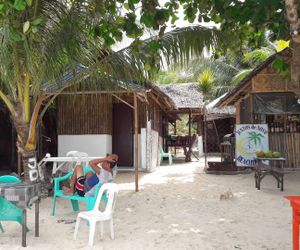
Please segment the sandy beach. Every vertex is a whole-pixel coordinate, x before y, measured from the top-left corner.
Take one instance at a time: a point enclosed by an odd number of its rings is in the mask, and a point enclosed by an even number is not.
[[[254,187],[254,173],[233,175],[214,175],[204,173],[203,162],[194,161],[190,163],[176,163],[172,166],[164,165],[159,167],[153,173],[140,173],[140,189],[138,193],[134,192],[134,172],[119,172],[116,181],[120,188],[114,216],[115,234],[115,240],[110,240],[108,226],[104,226],[104,238],[100,241],[99,230],[95,237],[93,249],[179,249],[222,250],[241,249],[248,250],[269,249],[287,250],[292,248],[292,236],[291,209],[288,201],[282,197],[288,195],[299,195],[300,191],[299,172],[292,173],[285,175],[285,189],[282,193],[276,186],[276,180],[271,176],[267,176],[262,182],[260,191]],[[52,196],[42,200],[40,206],[40,237],[34,237],[34,209],[28,210],[28,225],[30,230],[27,235],[27,249],[91,249],[88,245],[88,228],[85,223],[81,223],[77,240],[73,240],[74,226],[77,213],[72,212],[69,201],[58,199],[55,217],[51,216]],[[22,249],[21,244],[21,226],[14,222],[3,222],[5,233],[0,234],[0,249]],[[234,196],[227,199],[220,199],[221,195],[230,190]]]

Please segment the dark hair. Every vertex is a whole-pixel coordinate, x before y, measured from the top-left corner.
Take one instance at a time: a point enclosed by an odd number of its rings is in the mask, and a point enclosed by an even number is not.
[[[109,162],[110,164],[110,168],[112,169],[117,165],[118,161],[113,161],[115,162]]]

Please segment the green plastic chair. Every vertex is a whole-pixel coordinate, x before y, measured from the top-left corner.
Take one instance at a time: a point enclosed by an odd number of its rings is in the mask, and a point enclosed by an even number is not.
[[[170,165],[174,164],[173,163],[171,152],[165,153],[161,145],[159,145],[160,153],[160,164],[162,164],[164,158],[168,158],[169,164]]]
[[[0,197],[0,230],[3,234],[4,231],[1,221],[16,221],[20,223],[22,226],[22,210],[23,209],[19,208],[12,203],[1,196]],[[20,183],[21,181],[20,179],[14,176],[6,175],[2,176],[0,176],[0,183]]]
[[[102,185],[100,182],[96,185],[94,193],[94,196],[83,196],[85,197],[80,196],[76,193],[72,195],[67,195],[63,194],[63,190],[59,188],[61,187],[60,183],[72,177],[73,171],[72,171],[62,177],[54,178],[54,187],[53,191],[54,191],[53,197],[52,208],[52,216],[56,215],[55,214],[56,204],[56,199],[57,197],[61,198],[68,199],[71,201],[71,206],[72,204],[73,211],[79,211],[79,206],[78,201],[81,201],[86,203],[86,209],[87,211],[92,210],[96,201],[99,190]],[[90,167],[83,167],[84,175],[89,171],[96,172]],[[107,196],[103,194],[102,199],[106,204],[107,200]]]

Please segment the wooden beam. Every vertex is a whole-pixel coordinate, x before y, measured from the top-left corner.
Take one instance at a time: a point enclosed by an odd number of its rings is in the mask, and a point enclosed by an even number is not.
[[[61,95],[68,95],[85,94],[121,94],[119,93],[123,94],[127,93],[128,94],[133,92],[130,91],[67,91],[59,93]],[[56,94],[55,92],[54,94]]]
[[[114,94],[112,94],[112,96],[124,103],[133,109],[134,109],[136,108],[121,98],[117,96]]]
[[[164,110],[164,106],[163,108],[161,104],[153,93],[154,92],[150,92],[150,94],[152,98],[159,106],[165,113],[167,113],[165,109]]]
[[[138,105],[136,93],[135,92],[133,96],[134,98],[134,158],[135,176],[135,191],[137,192],[139,191],[138,178],[138,152],[139,154],[138,145]]]

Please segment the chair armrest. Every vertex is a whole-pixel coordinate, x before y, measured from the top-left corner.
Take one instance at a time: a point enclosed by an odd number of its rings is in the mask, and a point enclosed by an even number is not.
[[[68,179],[72,176],[73,172],[72,170],[71,172],[70,172],[63,176],[54,178],[53,180],[54,184],[54,190],[60,190],[60,185],[59,185],[61,181],[67,180]]]

